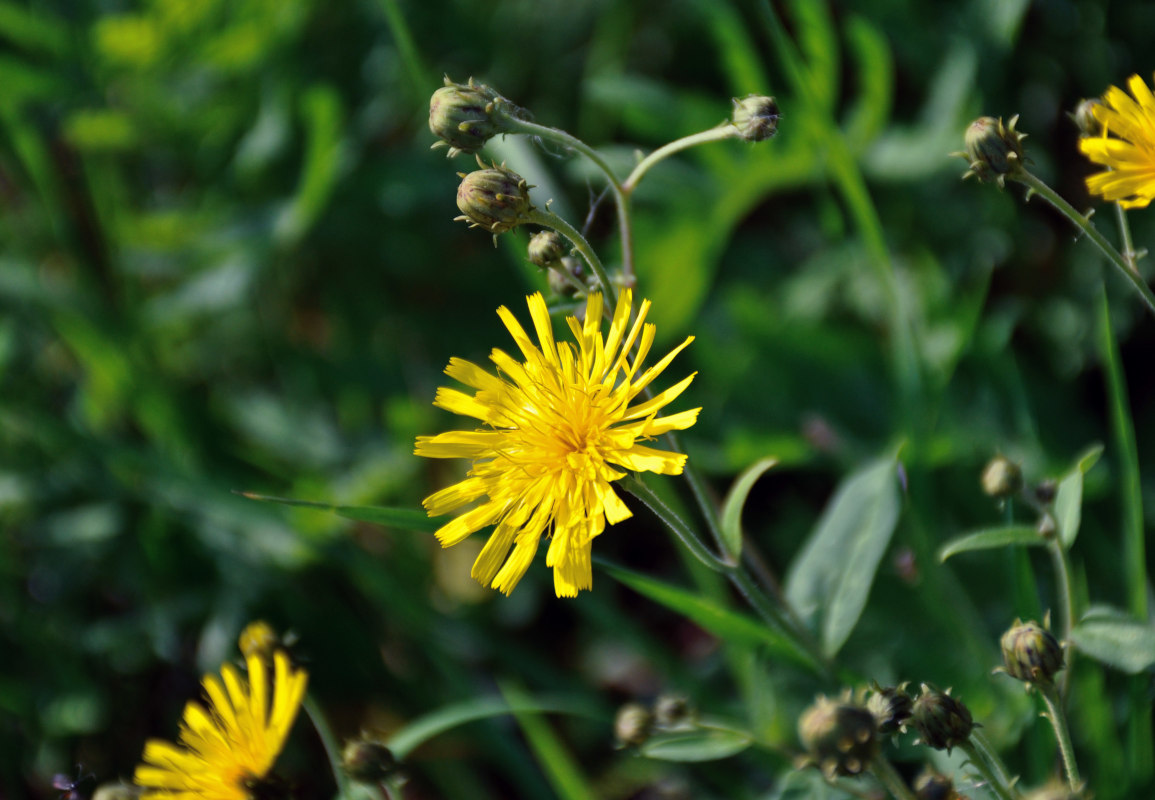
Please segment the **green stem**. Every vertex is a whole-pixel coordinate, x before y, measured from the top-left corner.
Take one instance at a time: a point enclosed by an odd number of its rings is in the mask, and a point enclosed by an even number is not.
[[[581,233],[563,218],[550,211],[534,208],[527,215],[527,222],[556,230],[570,241],[589,264],[602,288],[606,301],[603,307],[606,316],[611,319],[617,304],[616,293],[598,256]]]
[[[997,756],[993,754],[985,742],[972,733],[971,739],[959,745],[967,754],[972,765],[981,774],[991,791],[1001,800],[1019,800],[1020,795],[1014,787],[1008,785],[1005,770]]]
[[[336,739],[321,710],[310,694],[306,693],[303,702],[303,706],[314,728],[318,733],[333,772],[338,791],[338,798],[345,800],[351,797],[349,783],[342,766],[341,754]]]
[[[1060,621],[1061,641],[1069,644],[1075,617],[1073,593],[1071,587],[1071,568],[1068,554],[1056,536],[1047,541],[1054,568],[1060,611]],[[1068,689],[1075,649],[1067,646],[1065,671],[1061,677],[1059,695],[1065,697]]]
[[[628,285],[633,285],[633,275],[632,232],[628,194],[608,163],[599,152],[579,139],[562,130],[538,124],[508,115],[503,115],[506,127],[512,129],[508,132],[522,133],[552,141],[581,153],[593,163],[605,176],[614,195],[621,238],[622,258],[622,269]]]
[[[880,755],[871,762],[869,769],[872,773],[877,778],[896,800],[917,800],[916,796],[907,785],[888,759]]]
[[[741,566],[732,566],[724,570],[725,575],[738,590],[747,602],[771,628],[793,639],[796,645],[808,653],[827,678],[834,678],[834,667],[822,652],[819,646],[806,631],[795,625],[792,619],[784,614],[763,591],[746,569]]]
[[[1123,249],[1121,254],[1124,259],[1132,271],[1137,273],[1136,257],[1136,253],[1133,246],[1131,233],[1129,224],[1126,217],[1126,210],[1118,203],[1114,203],[1116,213],[1116,217]]]
[[[666,158],[680,151],[702,144],[736,137],[740,135],[738,129],[729,122],[725,122],[716,127],[675,140],[653,151],[638,163],[621,187],[622,191],[627,195],[633,192],[644,175],[655,165]]]
[[[1047,706],[1047,716],[1053,726],[1065,767],[1069,787],[1073,793],[1079,793],[1081,780],[1074,753],[1065,716],[1060,707],[1061,702],[1054,686],[1040,686],[1040,691]]]
[[[1126,259],[1115,249],[1085,216],[1081,214],[1048,185],[1026,170],[1021,170],[1010,178],[1027,186],[1066,217],[1077,228],[1082,232],[1106,255],[1109,260],[1136,290],[1150,311],[1155,314],[1155,295]]]
[[[709,550],[699,539],[681,517],[672,510],[635,474],[628,474],[621,482],[623,487],[650,508],[687,549],[693,555],[708,568],[718,573],[727,573],[732,567]]]
[[[725,553],[726,549],[724,545],[717,505],[712,498],[705,482],[699,473],[688,460],[683,468],[683,476],[689,486],[719,552]],[[678,438],[672,430],[664,435],[672,451],[680,453],[686,452],[681,448]],[[645,394],[647,398],[653,397],[647,386]]]

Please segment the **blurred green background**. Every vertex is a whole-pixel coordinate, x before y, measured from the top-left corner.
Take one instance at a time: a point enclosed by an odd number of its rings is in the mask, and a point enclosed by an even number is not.
[[[105,781],[129,776],[148,736],[170,737],[203,672],[234,656],[237,631],[256,616],[296,632],[313,693],[341,735],[391,729],[446,704],[496,692],[498,680],[579,703],[588,713],[553,721],[601,797],[768,797],[790,762],[755,751],[712,765],[666,765],[613,750],[610,722],[617,703],[677,689],[707,710],[749,720],[783,743],[818,686],[751,653],[730,653],[703,631],[598,573],[593,592],[559,602],[539,562],[509,599],[475,587],[467,573],[480,541],[442,552],[431,537],[243,499],[235,489],[334,503],[409,506],[458,478],[460,465],[418,461],[412,440],[460,424],[430,404],[450,355],[478,360],[510,342],[494,311],[503,303],[524,319],[523,295],[546,285],[524,258],[525,231],[492,239],[453,221],[456,173],[474,162],[429,150],[428,98],[443,76],[483,79],[536,116],[603,148],[614,164],[727,118],[732,96],[776,94],[783,114],[778,137],[759,146],[729,141],[689,151],[656,168],[636,197],[637,268],[663,342],[698,337],[674,366],[700,373],[679,408],[704,407],[684,445],[720,490],[754,459],[777,454],[784,462],[756,487],[745,523],[781,575],[843,475],[902,440],[910,488],[896,540],[843,660],[879,679],[929,680],[959,690],[1030,783],[1048,774],[1049,731],[1019,737],[1034,715],[1019,692],[990,680],[998,636],[1016,614],[1004,552],[958,559],[947,573],[926,558],[944,540],[1002,517],[977,484],[982,465],[997,452],[1021,462],[1029,480],[1057,475],[1091,442],[1109,443],[1103,460],[1088,477],[1084,530],[1075,552],[1085,596],[1121,606],[1119,464],[1111,438],[1099,339],[1100,285],[1105,282],[1130,392],[1141,460],[1149,454],[1154,422],[1151,321],[1096,255],[1050,208],[960,178],[963,129],[975,115],[1020,115],[1034,170],[1081,208],[1090,208],[1068,109],[1136,72],[1151,77],[1155,19],[1148,2],[899,1],[754,3],[743,0],[408,2],[404,0],[0,0],[0,798],[52,797],[51,775],[82,767]],[[554,797],[513,722],[476,722],[419,748],[408,761],[411,797]],[[535,197],[580,225],[602,185],[574,157],[512,137],[488,151],[536,183]],[[675,583],[689,584],[680,552],[643,509],[597,541],[597,554]],[[1076,711],[1075,739],[1098,797],[1142,796],[1104,783],[1125,764],[1114,733],[1128,709],[1116,702],[1115,717]],[[301,723],[282,762],[305,798],[333,793],[315,734]],[[916,380],[895,369],[893,319],[879,268],[880,247],[888,253],[915,338]],[[603,201],[589,231],[604,259],[616,259],[612,207]],[[1137,244],[1155,242],[1151,211],[1132,214]],[[771,19],[779,19],[805,73],[792,73]],[[1093,670],[1093,690],[1112,697],[1126,682]],[[1038,563],[1047,604],[1050,571]],[[1142,490],[1153,508],[1150,470]]]

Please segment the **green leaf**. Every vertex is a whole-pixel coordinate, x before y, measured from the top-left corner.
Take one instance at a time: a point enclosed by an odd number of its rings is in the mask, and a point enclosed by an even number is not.
[[[939,551],[939,560],[944,562],[953,555],[963,552],[1012,546],[1042,546],[1046,541],[1035,528],[1029,526],[1013,525],[1000,527],[983,529],[961,536],[946,543]]]
[[[550,783],[562,800],[592,800],[598,796],[588,784],[574,756],[568,751],[554,732],[541,717],[539,712],[528,707],[532,701],[518,687],[503,683],[502,690],[527,740],[546,774]]]
[[[1100,608],[1088,612],[1071,631],[1070,640],[1079,651],[1099,661],[1128,673],[1137,674],[1155,666],[1155,628],[1116,609]]]
[[[1054,502],[1054,507],[1059,536],[1065,550],[1069,549],[1073,544],[1077,536],[1081,521],[1081,511],[1084,476],[1098,460],[1103,451],[1103,445],[1094,445],[1082,454],[1060,482]]]
[[[798,613],[820,632],[824,654],[834,656],[847,639],[863,610],[879,563],[889,543],[899,517],[900,505],[896,476],[897,456],[889,456],[874,461],[857,471],[842,483],[801,553],[792,566],[786,582],[787,598]]]
[[[775,457],[768,457],[755,463],[742,472],[733,484],[724,502],[721,519],[721,528],[723,543],[729,556],[736,561],[742,552],[742,535],[741,514],[752,486],[764,472],[776,465],[779,460]]]
[[[724,640],[765,647],[773,654],[790,660],[797,664],[816,670],[817,665],[812,657],[786,634],[769,628],[746,616],[730,610],[679,587],[672,586],[632,571],[611,565],[600,559],[594,560],[615,579],[648,598],[688,618],[704,629]]]
[[[423,743],[446,731],[473,721],[511,714],[515,711],[539,713],[562,713],[589,716],[587,705],[569,701],[549,699],[511,703],[502,698],[484,697],[456,703],[423,715],[396,732],[389,738],[387,745],[397,759],[403,759]]]
[[[421,532],[432,532],[438,529],[441,524],[438,520],[431,519],[423,512],[411,509],[377,506],[339,506],[334,504],[277,497],[248,492],[236,492],[249,499],[298,507],[311,508],[322,511],[327,511],[349,519],[373,523],[396,528]]]
[[[658,735],[646,742],[640,749],[640,754],[650,759],[678,762],[700,762],[717,760],[727,758],[747,749],[754,741],[748,732],[726,729],[701,728],[689,731]]]

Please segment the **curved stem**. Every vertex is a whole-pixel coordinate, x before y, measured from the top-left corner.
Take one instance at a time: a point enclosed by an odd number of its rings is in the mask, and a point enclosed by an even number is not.
[[[1080,789],[1081,780],[1074,753],[1065,716],[1062,712],[1060,706],[1060,700],[1054,686],[1039,687],[1048,710],[1046,715],[1054,729],[1063,760],[1069,786],[1072,792],[1077,794]]]
[[[788,616],[767,596],[745,568],[741,566],[729,566],[723,572],[747,602],[771,628],[793,639],[796,645],[806,652],[827,678],[834,678],[834,669],[817,644],[807,632],[796,625],[792,617]]]
[[[1071,569],[1068,554],[1056,537],[1048,541],[1048,546],[1054,567],[1061,616],[1060,621],[1061,640],[1065,643],[1069,643],[1075,615],[1070,575]],[[1074,655],[1074,648],[1066,647],[1066,667],[1061,677],[1059,690],[1060,696],[1066,696]]]
[[[1133,246],[1130,228],[1126,215],[1126,210],[1118,203],[1114,203],[1119,231],[1123,249],[1121,254],[1128,265],[1133,272],[1137,272],[1137,255]]]
[[[628,283],[632,284],[633,274],[632,233],[628,194],[608,163],[599,152],[579,139],[562,130],[542,125],[508,115],[503,115],[508,133],[521,133],[552,141],[581,153],[593,163],[606,178],[614,195],[621,238],[622,258],[622,267]]]
[[[683,476],[687,482],[719,552],[725,553],[721,531],[721,527],[717,505],[711,497],[705,481],[688,460],[683,469]],[[679,453],[686,452],[681,448],[678,438],[673,431],[663,434],[672,450]],[[647,386],[645,393],[646,398],[651,398],[652,394]]]
[[[1140,295],[1149,311],[1155,314],[1155,295],[1145,282],[1136,272],[1127,259],[1115,249],[1085,216],[1081,214],[1055,191],[1027,170],[1022,170],[1011,178],[1024,184],[1065,216],[1097,246]]]
[[[604,308],[610,319],[617,304],[616,293],[599,258],[582,234],[567,221],[547,209],[543,210],[534,208],[526,216],[527,222],[556,230],[571,241],[590,266],[601,285],[606,301]]]
[[[739,136],[739,131],[729,122],[725,122],[716,127],[678,139],[663,146],[652,152],[638,163],[621,187],[624,194],[631,194],[647,171],[656,164],[675,153],[703,143],[722,140]]]
[[[672,510],[636,475],[631,474],[622,479],[623,487],[641,501],[654,512],[687,549],[693,555],[708,568],[716,572],[728,574],[732,567],[717,556],[706,547],[680,516]]]
[[[879,755],[870,764],[869,769],[879,781],[896,800],[917,800],[916,796],[887,758]]]
[[[302,704],[310,721],[320,738],[334,776],[338,792],[338,799],[347,800],[351,797],[348,779],[342,766],[341,754],[336,739],[321,710],[310,694],[306,693]]]
[[[993,753],[982,739],[972,733],[971,739],[959,745],[967,754],[971,763],[979,772],[987,783],[993,793],[1002,800],[1017,800],[1020,796],[1017,790],[1010,786],[1000,760]]]

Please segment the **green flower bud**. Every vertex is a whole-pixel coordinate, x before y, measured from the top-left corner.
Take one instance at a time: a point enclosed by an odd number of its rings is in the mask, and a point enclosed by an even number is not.
[[[965,152],[960,154],[970,162],[970,169],[963,178],[975,175],[983,182],[996,181],[1001,188],[1008,176],[1014,177],[1021,171],[1024,158],[1021,142],[1026,135],[1014,130],[1018,119],[1017,115],[1005,126],[1001,118],[983,117],[976,120],[968,127],[965,137]]]
[[[1002,456],[995,456],[984,468],[981,478],[981,483],[984,493],[994,498],[1002,499],[1015,495],[1021,490],[1023,483],[1021,469],[1017,464]]]
[[[1102,105],[1099,99],[1092,98],[1081,100],[1074,111],[1070,116],[1075,123],[1083,137],[1102,136],[1103,125],[1096,117],[1094,109]]]
[[[363,783],[378,783],[395,773],[398,767],[397,761],[390,749],[380,742],[363,734],[360,738],[347,741],[342,754],[342,769],[352,780]]]
[[[933,770],[928,767],[916,778],[913,787],[916,797],[920,800],[960,800],[960,796],[954,789],[953,781],[948,777]]]
[[[618,747],[639,746],[646,742],[653,730],[654,718],[650,711],[640,704],[636,703],[627,703],[620,708],[615,718],[614,729]]]
[[[687,698],[677,695],[661,695],[655,703],[653,712],[656,725],[661,728],[675,728],[693,721],[694,710]]]
[[[540,268],[547,268],[559,263],[568,251],[566,242],[560,234],[552,230],[544,230],[534,234],[529,241],[528,250],[529,261]]]
[[[1052,683],[1055,674],[1064,667],[1064,659],[1062,647],[1050,632],[1033,621],[1024,623],[1017,621],[1001,638],[1001,647],[1005,672],[1012,677],[1026,682],[1046,685]]]
[[[949,692],[939,692],[923,684],[920,696],[915,700],[912,710],[911,722],[919,733],[922,743],[935,749],[945,749],[949,752],[955,747],[967,740],[975,726],[970,712],[961,702],[950,696]]]
[[[434,92],[430,100],[429,126],[432,133],[440,139],[433,147],[449,146],[448,156],[452,157],[461,152],[476,152],[495,135],[512,131],[507,119],[528,119],[529,113],[512,103],[487,85],[474,82],[471,77],[467,84],[458,84],[445,77],[445,85]]]
[[[495,165],[469,173],[458,173],[463,178],[457,193],[457,205],[462,214],[456,220],[469,222],[471,227],[482,227],[495,235],[506,232],[521,224],[531,221],[529,214],[534,208],[530,200],[529,191],[530,187],[524,179],[504,166]],[[484,163],[477,159],[480,166],[484,167]]]
[[[798,729],[800,738],[812,761],[829,778],[844,775],[857,775],[867,767],[879,750],[874,716],[866,709],[848,702],[838,702],[821,697],[800,717]]]
[[[734,108],[731,119],[732,124],[737,128],[742,138],[747,141],[756,142],[768,139],[775,135],[780,117],[778,105],[772,96],[761,96],[752,94],[742,99],[733,98]]]
[[[911,714],[913,700],[904,688],[908,684],[904,683],[896,687],[879,687],[876,683],[867,698],[866,708],[874,716],[878,732],[883,735],[889,735],[905,730],[905,724]]]
[[[550,288],[555,294],[561,297],[576,297],[579,290],[566,276],[572,276],[580,284],[585,285],[586,277],[583,263],[578,259],[572,256],[563,256],[557,264],[551,266],[547,273],[547,281]]]

